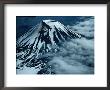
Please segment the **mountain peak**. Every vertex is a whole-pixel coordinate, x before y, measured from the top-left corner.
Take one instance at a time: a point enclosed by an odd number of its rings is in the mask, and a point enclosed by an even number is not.
[[[35,52],[38,56],[40,52],[41,54],[44,53],[51,51],[53,47],[56,47],[55,50],[56,52],[57,50],[56,48],[59,48],[59,44],[65,41],[76,38],[80,38],[81,36],[81,35],[70,30],[65,26],[61,23],[57,21],[53,20],[43,20],[40,24],[35,26],[29,31],[18,39],[17,43],[16,47],[17,45],[17,53],[24,51],[23,52],[25,51],[26,56],[32,53],[33,51],[35,55]]]
[[[52,29],[54,29],[56,27],[57,28],[61,28],[63,30],[65,26],[59,22],[54,20],[43,20],[42,22],[42,26],[46,26],[44,25],[48,26]]]

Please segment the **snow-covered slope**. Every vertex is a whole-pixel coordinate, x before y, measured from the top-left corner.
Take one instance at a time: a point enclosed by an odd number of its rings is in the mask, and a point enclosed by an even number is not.
[[[82,37],[79,35],[81,34],[75,33],[67,28],[67,27],[60,23],[60,22],[52,20],[44,20],[38,25],[37,25],[30,30],[24,35],[20,37],[17,41],[17,49],[18,57],[20,52],[24,53],[23,54],[22,57],[25,57],[30,55],[32,56],[33,54],[37,56],[40,55],[41,55],[52,50],[53,47],[57,47],[57,49],[54,49],[54,51],[57,51],[58,47],[62,42],[69,40],[72,38],[78,38]]]

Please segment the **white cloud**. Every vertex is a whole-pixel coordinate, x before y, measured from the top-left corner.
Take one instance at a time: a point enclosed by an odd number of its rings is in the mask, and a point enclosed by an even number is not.
[[[95,19],[91,18],[85,21],[81,22],[80,22],[77,24],[73,26],[68,26],[68,28],[69,28],[76,31],[76,32],[80,32],[79,33],[84,35],[88,37],[94,37],[94,20]]]
[[[84,38],[80,39],[74,39],[68,42],[65,42],[60,49],[60,52],[53,56],[53,58],[48,64],[52,66],[53,67],[52,69],[55,73],[64,74],[88,74],[92,73],[93,75],[94,71],[94,44],[93,42],[95,41],[91,40],[88,40]]]

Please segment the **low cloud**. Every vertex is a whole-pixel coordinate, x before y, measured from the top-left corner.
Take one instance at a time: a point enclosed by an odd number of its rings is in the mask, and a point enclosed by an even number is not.
[[[84,38],[80,39],[74,39],[68,42],[65,42],[60,49],[60,53],[59,51],[58,53],[54,55],[53,59],[48,63],[52,68],[52,71],[56,73],[63,74],[87,74],[94,73],[94,45],[93,40],[88,40]]]
[[[73,26],[69,26],[68,24],[68,28],[81,34],[85,35],[86,37],[90,37],[94,38],[94,20],[95,19],[91,18],[87,20],[86,21],[80,22]]]

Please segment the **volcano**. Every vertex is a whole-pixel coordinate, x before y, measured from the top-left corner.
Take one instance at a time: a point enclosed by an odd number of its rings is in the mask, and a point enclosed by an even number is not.
[[[58,45],[63,42],[71,39],[72,38],[81,38],[81,35],[72,31],[65,26],[59,22],[54,20],[43,20],[41,23],[35,26],[31,29],[25,34],[18,39],[16,43],[17,43],[17,52],[19,52],[27,48],[28,49],[32,49],[32,51],[38,50],[36,51],[40,52],[41,50],[45,50],[45,52],[50,50],[52,46]]]
[[[81,35],[78,33],[74,32],[66,27],[66,26],[59,22],[54,20],[44,20],[42,21],[31,29],[26,33],[19,38],[18,39],[16,42],[16,56],[17,60],[22,60],[22,64],[21,62],[20,67],[32,61],[34,62],[32,63],[37,63],[34,61],[38,61],[40,57],[41,58],[42,58],[44,54],[45,57],[45,54],[51,52],[49,53],[53,53],[58,52],[59,49],[61,44],[63,44],[63,42],[73,39],[77,38],[81,38]],[[46,59],[45,60],[46,62]],[[18,68],[18,65],[17,66]]]

